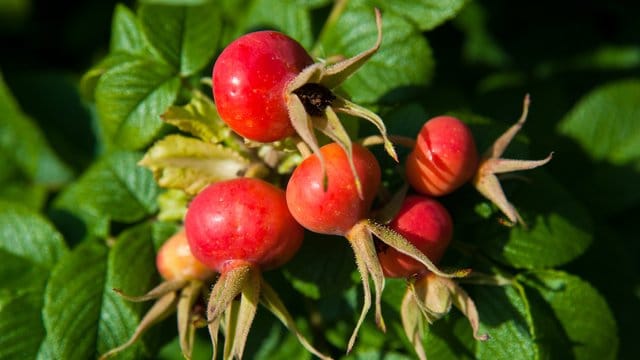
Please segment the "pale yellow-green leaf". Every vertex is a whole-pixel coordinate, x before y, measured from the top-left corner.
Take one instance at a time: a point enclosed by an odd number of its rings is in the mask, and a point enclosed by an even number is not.
[[[241,156],[236,152],[220,145],[208,143],[200,140],[179,135],[170,135],[152,145],[139,164],[152,170],[156,180],[161,187],[181,189],[190,194],[196,194],[203,188],[211,183],[238,177],[249,165],[249,161]]]
[[[189,103],[183,106],[172,106],[161,116],[164,121],[177,127],[181,130],[189,133],[207,142],[214,143],[218,143],[230,135],[230,130],[221,120],[217,112],[217,110],[213,101],[200,92],[195,92],[193,97]]]

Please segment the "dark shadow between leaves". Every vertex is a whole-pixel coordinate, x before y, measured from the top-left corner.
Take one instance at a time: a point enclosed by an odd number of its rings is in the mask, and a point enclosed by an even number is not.
[[[67,210],[58,208],[53,208],[48,211],[49,217],[56,227],[60,231],[69,247],[73,247],[85,239],[88,235],[87,225],[78,216]]]

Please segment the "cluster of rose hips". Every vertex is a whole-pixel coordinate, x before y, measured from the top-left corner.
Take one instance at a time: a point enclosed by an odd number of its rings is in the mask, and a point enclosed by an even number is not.
[[[383,122],[376,114],[338,95],[334,90],[373,55],[381,44],[381,17],[377,11],[378,40],[374,47],[351,58],[333,63],[315,62],[299,43],[279,32],[263,31],[247,34],[235,40],[218,57],[212,73],[213,95],[220,118],[239,135],[250,141],[265,143],[294,139],[303,158],[283,184],[250,177],[242,177],[210,184],[191,200],[184,221],[184,230],[174,236],[158,251],[157,268],[166,281],[147,294],[131,300],[159,299],[128,343],[106,355],[114,353],[129,345],[152,323],[177,307],[181,346],[186,357],[190,356],[195,326],[207,324],[216,356],[218,336],[221,325],[225,334],[224,358],[241,358],[248,333],[260,302],[297,335],[302,344],[317,357],[326,358],[301,335],[278,295],[264,280],[260,273],[281,266],[293,257],[302,243],[305,231],[342,236],[348,240],[354,251],[364,290],[363,308],[346,350],[353,348],[359,328],[372,304],[370,280],[374,283],[376,324],[385,330],[380,303],[385,277],[408,278],[408,290],[401,308],[404,327],[419,356],[425,358],[421,337],[421,320],[432,321],[447,313],[453,303],[470,319],[476,338],[483,340],[487,338],[478,334],[478,315],[472,301],[452,278],[467,276],[469,269],[443,272],[436,266],[452,239],[453,223],[447,209],[435,198],[450,193],[469,181],[500,208],[512,222],[522,221],[516,210],[506,199],[495,174],[538,166],[549,160],[529,161],[500,159],[500,155],[524,122],[528,100],[521,120],[496,142],[482,158],[478,155],[472,133],[464,123],[454,117],[440,116],[426,122],[416,139],[399,139],[413,148],[405,163],[405,174],[411,189],[408,196],[406,186],[386,203],[375,202],[381,186],[381,169],[376,157],[361,143],[353,142],[341,123],[338,113],[356,116],[372,122],[381,132],[371,143],[382,143],[389,155],[397,161],[396,154]],[[191,310],[201,293],[209,296],[205,317]],[[320,146],[315,129],[327,136],[330,143]],[[218,274],[210,293],[204,284],[214,278]]]

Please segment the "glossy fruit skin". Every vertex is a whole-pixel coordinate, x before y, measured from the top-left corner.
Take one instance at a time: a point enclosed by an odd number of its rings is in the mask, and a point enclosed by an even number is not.
[[[275,31],[258,31],[241,36],[226,47],[215,62],[212,74],[214,99],[220,116],[235,132],[248,139],[260,142],[273,142],[294,134],[287,110],[285,95],[286,84],[302,71],[306,67],[313,64],[313,60],[299,43],[283,34]]]
[[[232,263],[248,263],[258,267],[262,270],[268,270],[279,266],[287,262],[299,248],[303,238],[304,230],[292,217],[287,207],[284,191],[262,180],[249,178],[240,178],[210,184],[194,198],[190,204],[185,219],[185,226],[190,247],[194,256],[211,269],[221,273]]]
[[[213,276],[214,272],[195,258],[191,252],[185,231],[181,230],[168,239],[159,249],[156,258],[156,267],[161,276],[167,281],[178,280],[205,280]]]
[[[441,196],[450,193],[471,179],[478,167],[478,154],[473,136],[468,126],[458,119],[450,116],[438,116],[427,121],[423,126],[416,140],[416,146],[406,159],[406,173],[409,184],[417,191],[423,194],[431,196]]]
[[[390,222],[389,227],[403,236],[427,256],[432,262],[437,263],[443,256],[452,238],[453,228],[452,220],[447,209],[436,200],[422,195],[408,195],[404,201],[396,217]],[[377,252],[385,277],[405,278],[426,273],[428,271],[424,265],[390,247]]]
[[[286,191],[287,204],[294,218],[307,229],[318,233],[336,235],[345,235],[358,221],[367,217],[381,182],[381,171],[378,161],[370,151],[361,145],[353,144],[353,157],[356,170],[362,184],[363,200],[359,197],[347,156],[342,148],[337,143],[331,143],[320,148],[320,152],[325,160],[326,165],[327,185],[325,190],[322,171],[318,157],[314,155],[307,157],[294,171],[288,183]]]

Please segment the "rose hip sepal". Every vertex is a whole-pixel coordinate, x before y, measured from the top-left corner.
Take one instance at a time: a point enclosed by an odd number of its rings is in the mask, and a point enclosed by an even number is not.
[[[479,334],[479,316],[475,304],[463,288],[458,285],[453,279],[439,276],[433,273],[428,273],[413,282],[410,282],[403,298],[400,312],[403,326],[406,335],[413,345],[417,355],[422,360],[427,359],[422,343],[424,336],[425,327],[447,314],[453,305],[461,311],[469,321],[473,331],[473,335],[476,340],[485,341],[489,339],[488,334]]]
[[[207,320],[213,346],[214,358],[217,353],[217,339],[221,320],[224,313],[226,324],[224,358],[242,358],[245,343],[259,302],[265,306],[293,332],[305,348],[320,358],[327,358],[315,349],[298,331],[293,319],[276,293],[263,279],[261,272],[281,266],[289,260],[300,247],[303,236],[303,229],[290,214],[286,203],[284,191],[262,180],[250,178],[239,178],[209,185],[191,201],[185,217],[185,225],[190,247],[195,257],[203,263],[220,274],[210,294],[207,311]]]
[[[385,330],[385,326],[381,311],[381,295],[384,285],[384,275],[378,260],[373,239],[373,234],[388,246],[419,261],[429,270],[445,277],[458,277],[467,275],[469,270],[462,270],[451,273],[442,272],[423,254],[406,239],[391,229],[368,218],[372,204],[381,182],[381,173],[379,165],[374,155],[364,147],[358,144],[353,145],[353,156],[351,162],[340,145],[332,143],[319,148],[319,154],[314,154],[304,159],[293,172],[286,189],[286,197],[289,208],[295,219],[305,228],[318,233],[343,236],[350,242],[355,254],[356,264],[361,275],[364,292],[364,301],[360,316],[348,344],[348,352],[352,349],[360,327],[371,305],[371,292],[369,281],[370,276],[374,282],[376,323],[380,329]],[[352,164],[355,172],[362,180],[361,197],[354,183]],[[320,155],[326,159],[326,170],[321,166]]]
[[[196,327],[203,317],[194,307],[205,291],[204,282],[214,277],[214,272],[197,260],[191,253],[185,232],[181,230],[168,239],[159,249],[156,258],[156,267],[164,281],[144,295],[140,296],[131,296],[124,294],[118,289],[113,289],[122,297],[130,301],[138,302],[157,299],[155,303],[143,318],[131,337],[127,342],[103,354],[99,359],[106,359],[124,350],[133,344],[151,327],[177,310],[178,330],[181,350],[185,358],[191,358]]]
[[[258,31],[241,36],[228,45],[216,60],[212,71],[213,93],[219,115],[235,132],[248,139],[260,142],[272,142],[293,135],[295,131],[291,124],[283,94],[287,83],[305,68],[313,63],[313,60],[302,46],[296,41],[277,31]]]
[[[350,58],[331,64],[323,62],[318,62],[306,68],[287,84],[284,96],[291,123],[300,137],[318,157],[324,174],[325,161],[319,150],[318,141],[314,132],[314,128],[319,130],[343,148],[351,165],[351,169],[358,194],[363,197],[361,181],[353,166],[352,143],[351,139],[338,117],[337,112],[364,119],[375,125],[382,137],[385,150],[394,160],[398,160],[396,152],[392,143],[388,138],[386,127],[383,121],[377,114],[334,93],[333,90],[339,86],[369,60],[378,50],[382,41],[382,20],[379,10],[375,9],[376,24],[378,35],[376,42],[373,47]]]
[[[508,218],[512,225],[518,223],[527,226],[524,221],[516,209],[507,199],[496,174],[532,169],[543,165],[551,160],[553,153],[550,153],[545,159],[539,160],[524,160],[504,159],[500,157],[504,152],[509,144],[524,124],[526,120],[530,103],[529,95],[527,94],[524,99],[522,114],[518,121],[506,131],[486,150],[481,159],[477,170],[473,178],[472,182],[476,189],[484,196],[495,204]]]

